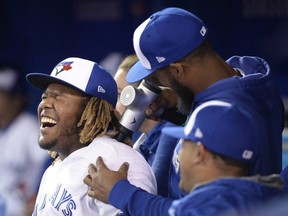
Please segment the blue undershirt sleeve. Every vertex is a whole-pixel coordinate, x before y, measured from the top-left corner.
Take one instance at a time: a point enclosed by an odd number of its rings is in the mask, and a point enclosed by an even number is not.
[[[163,197],[158,195],[154,195],[147,192],[138,187],[131,184],[126,180],[120,180],[115,184],[110,193],[108,201],[110,204],[119,209],[126,215],[135,216],[140,216],[159,215],[163,216],[168,215],[168,210],[171,205],[173,201],[172,199]]]

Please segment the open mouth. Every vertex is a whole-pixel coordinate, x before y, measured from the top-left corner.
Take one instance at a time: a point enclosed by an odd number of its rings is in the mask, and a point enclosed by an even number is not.
[[[49,128],[55,126],[57,123],[58,122],[53,119],[48,117],[42,117],[41,120],[41,128]]]

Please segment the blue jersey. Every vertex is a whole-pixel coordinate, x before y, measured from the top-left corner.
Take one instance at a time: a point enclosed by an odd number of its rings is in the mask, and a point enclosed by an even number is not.
[[[197,187],[188,195],[183,198],[173,202],[171,207],[169,209],[169,216],[184,216],[188,215],[199,216],[206,216],[231,215],[229,216],[238,215],[253,215],[252,212],[263,203],[275,199],[280,199],[283,195],[281,180],[279,177],[272,177],[271,181],[268,184],[268,181],[263,184],[257,181],[257,177],[249,179],[247,178],[225,178],[210,182]]]
[[[195,95],[192,111],[198,106],[205,102],[212,100],[220,100],[235,104],[252,114],[254,118],[257,122],[259,127],[259,134],[255,134],[261,141],[261,146],[258,146],[258,156],[255,165],[251,171],[250,175],[258,174],[265,175],[281,172],[282,154],[282,133],[284,126],[284,108],[281,97],[277,90],[275,83],[268,64],[262,58],[245,56],[245,57],[234,56],[227,60],[227,63],[242,73],[242,77],[235,76],[218,81],[205,90]],[[168,214],[168,209],[174,198],[179,198],[183,195],[178,188],[179,177],[178,160],[178,156],[179,148],[176,147],[173,159],[170,163],[172,165],[169,174],[169,190],[170,198],[164,198],[160,196],[151,195],[144,192],[136,190],[133,185],[125,183],[125,190],[118,188],[120,184],[116,184],[110,194],[109,199],[110,203],[124,212],[128,215],[163,215]],[[119,197],[119,193],[127,195],[125,200],[118,200],[115,196]],[[141,209],[137,208],[141,205]]]
[[[158,123],[157,124],[157,125],[152,128],[145,139],[140,145],[139,147],[139,151],[151,166],[152,166],[156,152],[158,148],[159,141],[162,128],[164,127],[167,122],[166,121],[162,121]]]
[[[145,158],[152,167],[154,173],[156,178],[157,183],[158,193],[159,194],[166,197],[169,196],[169,177],[170,167],[166,164],[170,164],[174,149],[178,141],[178,139],[160,133],[163,127],[172,127],[176,125],[166,121],[161,121],[150,131],[148,135],[144,141],[139,147],[140,152]]]
[[[277,89],[268,64],[262,58],[243,56],[245,57],[234,56],[227,60],[227,63],[234,68],[243,72],[243,77],[234,76],[229,78],[218,81],[205,90],[196,95],[195,94],[194,108],[205,102],[212,100],[220,100],[235,104],[251,114],[257,123],[259,131],[259,133],[255,134],[259,139],[261,144],[258,148],[256,164],[254,166],[250,174],[252,175],[256,174],[267,175],[275,173],[280,173],[282,169],[282,133],[284,126],[284,106],[280,95]]]

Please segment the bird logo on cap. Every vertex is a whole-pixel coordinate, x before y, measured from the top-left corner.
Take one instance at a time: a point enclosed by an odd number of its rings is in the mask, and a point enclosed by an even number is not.
[[[73,62],[74,61],[69,61],[71,62],[60,62],[55,68],[56,72],[56,76],[60,73],[64,71],[68,71],[73,68],[71,67],[73,66],[71,66]]]

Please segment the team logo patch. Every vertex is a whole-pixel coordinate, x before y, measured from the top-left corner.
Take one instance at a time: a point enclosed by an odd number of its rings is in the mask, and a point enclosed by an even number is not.
[[[159,63],[160,63],[166,60],[165,57],[156,57],[156,58],[158,62]]]
[[[103,87],[99,85],[98,88],[98,92],[103,93],[105,93],[106,92],[104,88]]]
[[[69,61],[71,62],[62,62],[58,64],[55,68],[56,72],[56,76],[60,73],[64,71],[68,71],[73,68],[71,67],[73,66],[71,66],[73,62],[74,61]]]
[[[200,31],[200,33],[202,36],[206,36],[205,35],[207,31],[208,30],[204,27],[206,26],[203,26]]]

